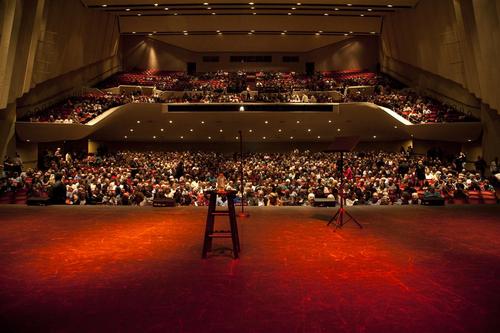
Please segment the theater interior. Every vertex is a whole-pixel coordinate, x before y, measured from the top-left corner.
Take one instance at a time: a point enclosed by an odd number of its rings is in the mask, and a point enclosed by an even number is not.
[[[0,211],[0,325],[2,332],[437,332],[499,332],[500,326],[500,67],[500,2],[493,0],[303,0],[211,1],[175,0],[10,0],[0,2]]]

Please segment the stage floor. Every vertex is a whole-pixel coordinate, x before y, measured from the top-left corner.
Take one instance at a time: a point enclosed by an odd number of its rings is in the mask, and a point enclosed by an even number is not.
[[[349,210],[366,227],[361,230],[351,223],[336,232],[324,225],[335,210],[331,208],[277,207],[250,208],[251,218],[239,220],[242,250],[240,260],[231,260],[227,240],[215,240],[216,253],[206,260],[201,260],[201,254],[206,208],[50,207],[0,206],[0,326],[2,332],[232,332],[441,332],[500,332],[500,205],[474,206],[421,207],[355,207]]]

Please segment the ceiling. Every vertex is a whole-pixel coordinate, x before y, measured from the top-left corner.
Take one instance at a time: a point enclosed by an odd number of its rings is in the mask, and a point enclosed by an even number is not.
[[[266,42],[256,48],[265,51],[265,44],[274,43],[268,36],[283,36],[291,43],[302,43],[299,37],[316,37],[366,35],[377,35],[381,32],[383,17],[399,10],[409,10],[417,5],[418,0],[351,0],[345,3],[323,0],[310,0],[298,2],[278,0],[244,1],[225,0],[198,2],[183,0],[168,1],[151,0],[81,0],[85,5],[94,10],[103,11],[117,15],[119,19],[120,31],[122,35],[150,35],[161,36],[163,41],[181,47],[191,38],[188,44],[197,45],[201,42],[211,45],[221,44],[224,48],[228,43],[221,43],[221,36],[253,36],[252,40],[248,39],[249,43],[257,43],[261,40]],[[329,44],[325,42],[316,43],[322,46]],[[196,47],[190,46],[189,50],[196,50]],[[199,50],[207,51],[207,46]],[[212,47],[221,51],[221,48]]]

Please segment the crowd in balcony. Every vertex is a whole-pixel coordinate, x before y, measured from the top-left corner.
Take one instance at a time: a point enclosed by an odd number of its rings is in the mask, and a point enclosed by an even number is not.
[[[58,123],[65,124],[84,124],[100,115],[111,108],[129,103],[156,103],[160,100],[151,96],[132,94],[123,94],[91,93],[80,96],[70,96],[62,102],[56,104],[43,110],[37,110],[20,118],[21,121]]]
[[[256,206],[313,205],[316,198],[329,198],[338,202],[342,173],[345,180],[344,189],[347,205],[399,205],[418,204],[425,198],[467,199],[469,193],[479,191],[493,193],[493,184],[500,178],[497,159],[489,166],[479,157],[473,170],[465,170],[466,155],[461,154],[451,159],[444,158],[441,153],[429,152],[428,156],[418,156],[411,153],[411,149],[402,149],[400,153],[378,152],[359,152],[346,154],[342,170],[338,162],[339,156],[332,153],[293,152],[283,153],[251,153],[244,157],[244,200],[246,204]],[[215,188],[217,178],[222,173],[226,179],[226,189],[235,189],[241,201],[241,187],[238,156],[204,152],[150,152],[144,153],[123,151],[111,154],[87,155],[80,156],[57,149],[54,153],[47,151],[40,163],[40,169],[22,170],[22,162],[6,159],[1,180],[0,191],[15,191],[26,187],[32,197],[49,196],[53,203],[79,205],[88,204],[149,206],[154,199],[173,198],[177,205],[194,205],[201,206],[207,204],[206,191]]]
[[[183,73],[147,71],[138,73],[121,73],[104,82],[104,86],[111,84],[129,84],[152,85],[159,89],[184,92],[170,95],[154,94],[144,96],[140,90],[124,94],[96,93],[73,97],[45,110],[27,115],[22,120],[62,123],[85,123],[113,107],[131,102],[198,103],[322,103],[345,102],[370,102],[390,108],[413,123],[427,123],[469,121],[476,120],[469,115],[437,100],[417,93],[409,88],[401,88],[401,84],[386,76],[365,72],[354,71],[346,72],[325,72],[312,75],[293,73],[267,72],[252,73],[240,72],[229,73],[221,71],[213,73],[204,73],[197,76],[190,76]],[[350,89],[354,86],[361,86],[364,88]]]

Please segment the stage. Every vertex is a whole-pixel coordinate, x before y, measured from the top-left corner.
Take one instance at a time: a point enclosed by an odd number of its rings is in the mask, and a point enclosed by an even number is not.
[[[488,205],[432,207],[355,207],[348,210],[366,227],[362,230],[350,223],[337,232],[325,225],[336,210],[332,208],[281,207],[250,207],[251,218],[238,220],[242,249],[240,260],[232,260],[228,240],[214,240],[214,246],[221,249],[206,260],[201,259],[206,208],[98,207],[34,207],[6,205],[0,207],[0,325],[2,332],[334,332],[475,332],[498,332],[500,325],[500,206]]]

